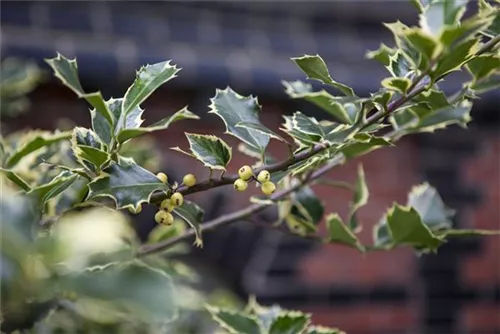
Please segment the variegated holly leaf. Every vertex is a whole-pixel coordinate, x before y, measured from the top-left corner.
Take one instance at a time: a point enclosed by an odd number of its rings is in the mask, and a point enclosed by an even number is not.
[[[406,94],[412,83],[410,79],[406,78],[394,77],[389,77],[391,78],[386,78],[382,80],[382,86],[390,90],[396,91],[397,92],[401,94]]]
[[[492,21],[487,28],[482,30],[481,33],[491,38],[492,38],[500,34],[500,10],[498,7],[498,1],[497,1],[497,6],[494,6],[494,3],[491,4],[484,0],[479,0],[479,11],[480,17],[486,17],[491,16]]]
[[[294,128],[301,132],[308,135],[317,136],[324,138],[326,135],[324,129],[317,120],[313,117],[308,117],[300,112],[295,112],[292,119]]]
[[[6,168],[11,168],[15,166],[22,158],[28,155],[33,152],[42,148],[61,141],[67,140],[71,138],[71,132],[54,132],[54,133],[46,131],[33,131],[24,135],[21,143],[10,152],[6,160],[5,164]]]
[[[180,120],[187,119],[199,119],[199,116],[198,116],[187,109],[187,107],[185,107],[178,111],[171,116],[165,118],[149,126],[132,128],[132,127],[122,129],[118,133],[116,138],[118,143],[123,143],[130,139],[134,138],[143,134],[166,129],[173,123]]]
[[[446,206],[435,188],[426,183],[413,187],[408,195],[407,206],[412,207],[418,212],[424,224],[428,226],[433,231],[440,229],[447,229],[451,228],[452,224],[451,218],[454,216],[455,211]]]
[[[288,143],[289,142],[282,137],[260,123],[248,122],[240,122],[236,124],[236,127],[240,127],[245,128],[250,130],[254,130],[266,135],[272,138],[279,140],[283,142]]]
[[[359,133],[354,135],[353,139],[349,141],[335,151],[339,151],[344,155],[346,159],[350,159],[355,157],[360,156],[379,148],[394,145],[386,139],[380,137],[376,137],[365,133]]]
[[[223,90],[217,89],[216,94],[211,100],[210,109],[209,113],[214,113],[222,119],[226,127],[226,133],[234,136],[241,140],[250,146],[256,149],[262,154],[267,146],[270,139],[269,135],[265,134],[260,131],[243,127],[237,127],[236,125],[241,122],[260,123],[258,116],[261,109],[256,98],[250,96],[244,97],[235,92],[229,87]]]
[[[304,55],[303,57],[291,58],[307,76],[310,79],[314,79],[319,81],[324,84],[329,85],[337,89],[343,93],[347,96],[355,96],[353,89],[346,85],[337,82],[333,80],[323,59],[318,55]]]
[[[70,291],[74,291],[80,297],[84,299],[106,301],[115,303],[107,303],[108,311],[136,310],[133,315],[147,322],[155,322],[160,323],[174,319],[177,315],[177,305],[174,297],[176,293],[171,278],[162,271],[148,266],[144,263],[139,261],[133,261],[122,263],[113,263],[103,266],[96,266],[83,271],[70,275],[63,280],[63,287]]]
[[[46,59],[45,60],[53,70],[56,77],[60,79],[62,83],[72,90],[79,98],[83,98],[94,107],[96,111],[100,114],[111,124],[114,122],[113,117],[102,96],[99,91],[92,93],[85,93],[78,78],[78,68],[76,59],[70,60],[58,53],[56,58]]]
[[[293,204],[291,212],[300,216],[305,219],[312,224],[315,225],[319,224],[323,216],[324,212],[324,207],[320,200],[311,188],[306,186],[295,192],[291,194],[291,199]]]
[[[223,328],[232,334],[262,334],[262,328],[255,316],[247,315],[240,312],[225,310],[215,307],[211,306],[207,306],[208,310],[212,316],[213,319]]]
[[[88,184],[89,192],[86,200],[92,200],[104,197],[110,198],[115,201],[117,209],[130,208],[134,211],[137,211],[139,206],[143,203],[149,202],[151,195],[156,191],[168,191],[168,186],[162,182],[152,173],[138,165],[131,159],[127,159],[121,158],[119,162],[111,162],[109,166],[103,170],[104,174]]]
[[[27,192],[31,189],[29,184],[24,180],[18,174],[11,170],[0,168],[0,173],[4,175],[17,186],[21,189]]]
[[[305,334],[346,334],[346,332],[340,330],[335,328],[329,328],[321,326],[310,326]]]
[[[308,147],[320,142],[322,138],[319,134],[314,135],[312,134],[305,133],[296,128],[296,125],[294,124],[293,117],[287,116],[283,116],[285,122],[280,130],[285,132],[294,139],[294,141],[302,147]]]
[[[312,86],[301,81],[295,81],[291,82],[283,81],[282,82],[286,89],[286,93],[292,98],[296,99],[300,98],[312,103],[332,116],[338,121],[342,123],[353,124],[355,115],[350,115],[346,109],[336,98],[326,91],[322,90],[317,92],[312,92]]]
[[[100,170],[104,164],[110,160],[110,155],[107,151],[107,147],[101,140],[97,134],[92,130],[80,127],[75,127],[73,131],[72,138],[71,140],[73,153],[79,163],[84,167],[94,172]]]
[[[367,204],[369,196],[369,192],[368,188],[366,184],[365,174],[362,165],[359,165],[358,169],[358,173],[356,181],[354,188],[354,198],[350,204],[349,219],[348,218],[349,224],[349,228],[354,231],[358,231],[359,227],[360,227],[357,220],[356,216],[356,212],[363,206]]]
[[[468,0],[449,0],[447,1],[429,1],[427,5],[422,7],[422,13],[420,16],[420,24],[426,33],[436,36],[447,26],[454,26],[459,25],[461,18],[465,12]]]
[[[269,329],[269,334],[296,334],[303,333],[305,329],[306,329],[310,322],[310,314],[308,314],[296,311],[289,311],[287,312],[281,312],[273,321]]]
[[[500,88],[500,74],[496,75],[493,75],[489,77],[479,81],[471,85],[470,89],[476,94],[483,94],[489,91],[494,90]]]
[[[435,68],[430,75],[433,79],[437,81],[442,78],[446,75],[452,72],[461,70],[462,66],[474,57],[475,53],[479,50],[480,45],[478,39],[470,39],[462,42],[458,45],[450,52],[448,52],[440,58]]]
[[[324,242],[333,243],[337,243],[349,246],[357,249],[363,252],[365,247],[362,245],[357,237],[349,227],[344,224],[340,216],[336,212],[335,214],[331,213],[326,218],[326,224],[328,235]]]
[[[75,174],[68,171],[63,171],[48,183],[31,189],[27,193],[28,197],[32,200],[35,206],[39,209],[43,211],[44,205],[52,198],[60,194],[72,185],[76,181],[79,176]]]
[[[137,108],[157,89],[162,85],[175,77],[179,70],[175,65],[171,65],[169,61],[165,61],[154,64],[141,67],[137,72],[135,81],[128,89],[124,97],[121,112],[122,115],[127,115]]]
[[[472,105],[471,101],[464,100],[460,105],[454,106],[448,106],[438,110],[433,111],[421,117],[418,124],[408,131],[416,132],[433,132],[436,130],[445,128],[449,125],[456,124],[465,127],[471,119],[470,113]]]
[[[468,62],[466,68],[471,73],[473,77],[475,82],[483,80],[494,74],[500,74],[500,55],[481,55],[476,57],[475,57]]]
[[[317,231],[317,227],[307,220],[298,215],[291,213],[285,219],[286,224],[291,232],[301,236],[306,236],[314,233]]]
[[[411,70],[411,65],[401,52],[398,51],[393,54],[389,56],[389,63],[386,67],[393,77],[405,78],[412,69]]]
[[[232,157],[232,148],[227,145],[223,140],[213,135],[203,135],[199,134],[185,133],[189,143],[191,153],[186,152],[177,147],[171,148],[182,153],[192,156],[201,162],[206,166],[213,169],[225,170]]]
[[[444,242],[442,237],[436,236],[427,225],[424,224],[419,214],[414,208],[408,207],[403,207],[397,204],[395,204],[388,212],[386,216],[387,224],[392,241],[394,246],[404,245],[408,245],[420,250],[436,251],[439,246]]]
[[[422,29],[414,27],[416,28],[408,28],[403,30],[400,37],[413,46],[420,55],[419,59],[418,68],[419,70],[426,71],[430,64],[430,62],[441,54],[443,50],[443,46],[437,39],[430,35],[425,33]]]
[[[204,213],[203,209],[196,204],[190,201],[185,200],[183,205],[174,209],[174,213],[183,219],[186,223],[192,227],[195,232],[195,240],[194,244],[199,247],[203,247],[202,233],[201,228],[201,224],[203,221],[203,217]]]
[[[396,50],[394,48],[390,48],[382,42],[377,50],[369,51],[366,54],[366,58],[370,59],[374,59],[386,66],[390,66],[391,62],[391,56],[395,54]]]

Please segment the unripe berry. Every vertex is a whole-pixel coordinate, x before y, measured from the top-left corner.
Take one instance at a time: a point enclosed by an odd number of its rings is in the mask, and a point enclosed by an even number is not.
[[[244,181],[246,181],[250,179],[252,177],[253,173],[252,169],[250,166],[246,165],[244,166],[243,166],[238,170],[238,174],[240,178]]]
[[[184,196],[180,193],[177,192],[173,194],[172,195],[170,199],[172,203],[173,204],[177,207],[182,205],[184,200],[183,197]]]
[[[142,205],[140,205],[136,208],[130,207],[128,207],[128,211],[132,214],[139,214],[142,210]]]
[[[169,226],[174,222],[174,218],[172,214],[163,210],[159,210],[155,215],[155,220],[157,223]]]
[[[196,177],[192,174],[188,174],[183,177],[183,184],[187,186],[188,187],[190,187],[196,184]]]
[[[170,200],[172,199],[166,199],[162,201],[160,206],[162,210],[164,210],[168,212],[172,212],[174,210],[175,206],[175,204]]]
[[[257,179],[260,183],[264,183],[270,180],[270,175],[269,171],[265,170],[263,170],[258,174]]]
[[[237,179],[234,183],[234,188],[238,191],[245,191],[247,189],[248,185],[248,184],[245,180],[241,179]]]
[[[167,183],[168,179],[167,175],[165,173],[161,172],[156,175],[156,177],[163,183]]]
[[[271,195],[275,191],[276,187],[274,183],[269,181],[266,181],[268,182],[264,182],[261,186],[261,189],[263,193],[267,195]]]

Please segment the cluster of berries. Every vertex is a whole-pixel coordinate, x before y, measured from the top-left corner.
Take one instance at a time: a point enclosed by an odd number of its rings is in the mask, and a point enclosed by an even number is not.
[[[160,224],[170,226],[174,223],[174,218],[171,212],[177,207],[181,206],[184,201],[183,195],[178,192],[174,192],[171,197],[166,199],[162,201],[160,205],[160,209],[155,215],[155,221]],[[196,177],[192,174],[188,174],[183,177],[183,185],[190,187],[196,184]],[[168,178],[165,173],[158,173],[157,176],[163,183],[168,183]]]
[[[248,186],[248,182],[252,180],[252,179],[256,179],[261,185],[261,191],[266,195],[270,195],[275,192],[276,187],[274,183],[270,181],[270,175],[269,171],[265,170],[260,171],[256,178],[255,177],[252,168],[246,165],[241,167],[238,171],[239,178],[234,182],[234,188],[238,191],[245,191]]]

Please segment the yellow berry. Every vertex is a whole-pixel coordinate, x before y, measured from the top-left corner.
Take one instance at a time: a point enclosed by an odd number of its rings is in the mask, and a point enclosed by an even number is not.
[[[142,205],[140,205],[136,208],[130,207],[128,207],[129,212],[132,214],[139,214],[142,210]]]
[[[260,183],[264,183],[270,180],[270,175],[269,171],[265,170],[261,170],[263,171],[260,171],[257,177],[257,179]]]
[[[162,183],[167,183],[168,179],[167,175],[165,173],[161,172],[157,174],[156,177],[161,180]]]
[[[175,204],[170,200],[172,199],[166,199],[162,201],[160,206],[162,210],[164,210],[168,212],[172,212],[174,210],[175,206]]]
[[[172,214],[163,210],[159,210],[155,215],[155,220],[157,223],[169,226],[173,224],[174,218]]]
[[[196,184],[196,177],[192,174],[188,174],[184,176],[183,180],[183,184],[187,186],[188,187],[190,187]]]
[[[243,166],[238,170],[238,174],[240,178],[244,181],[246,181],[250,179],[252,177],[253,173],[252,169],[250,166],[246,165],[244,166]]]
[[[247,189],[248,185],[248,184],[245,180],[241,179],[237,179],[234,183],[234,188],[238,191],[245,191]]]
[[[177,192],[173,194],[172,195],[170,199],[172,203],[173,204],[177,207],[182,205],[184,200],[183,197],[184,196],[180,193]]]
[[[270,195],[275,191],[276,187],[274,183],[269,181],[266,181],[268,182],[264,182],[261,186],[261,189],[264,194],[269,195]]]

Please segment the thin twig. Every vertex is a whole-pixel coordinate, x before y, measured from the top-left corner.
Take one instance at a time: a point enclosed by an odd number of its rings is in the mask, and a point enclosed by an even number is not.
[[[243,219],[256,213],[263,210],[271,204],[265,203],[259,203],[257,204],[253,204],[243,209],[227,214],[221,216],[205,223],[201,225],[201,229],[202,233]],[[137,257],[140,257],[159,252],[167,249],[178,243],[194,237],[195,233],[193,229],[191,229],[183,234],[156,244],[144,245],[138,250]],[[338,164],[337,160],[321,167],[313,173],[307,182],[297,184],[289,188],[285,189],[270,196],[270,200],[274,201],[279,200],[303,186],[309,182],[322,176]]]

